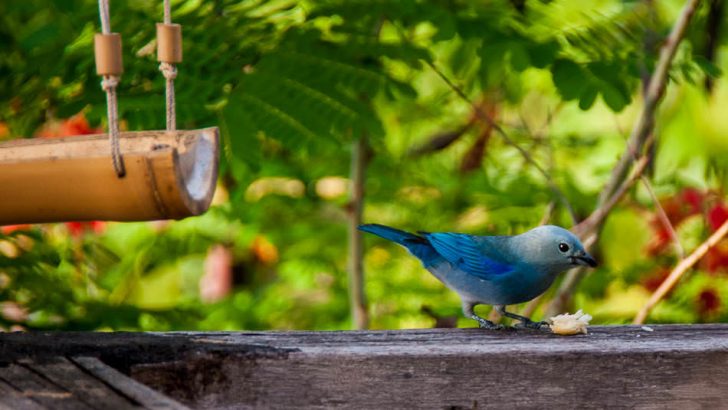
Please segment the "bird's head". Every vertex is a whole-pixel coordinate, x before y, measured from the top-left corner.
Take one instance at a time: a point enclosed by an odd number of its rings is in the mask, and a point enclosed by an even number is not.
[[[561,272],[577,266],[583,266],[596,267],[597,263],[594,258],[585,251],[584,247],[580,241],[574,234],[567,230],[557,226],[549,225],[540,226],[516,237],[524,246],[529,254],[526,257],[530,263],[540,265],[546,267],[549,271],[556,272]]]

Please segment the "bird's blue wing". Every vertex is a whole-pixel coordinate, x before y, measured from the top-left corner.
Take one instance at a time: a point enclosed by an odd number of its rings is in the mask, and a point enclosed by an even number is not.
[[[473,239],[471,235],[454,233],[425,233],[425,237],[440,255],[453,265],[467,273],[482,279],[488,280],[496,276],[512,272],[514,267],[495,255],[486,255],[482,245],[479,246]]]

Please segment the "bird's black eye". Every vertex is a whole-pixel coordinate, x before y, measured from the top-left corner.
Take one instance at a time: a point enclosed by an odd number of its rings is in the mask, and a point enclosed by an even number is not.
[[[566,252],[570,249],[569,246],[565,243],[560,243],[558,246],[560,251],[565,253]]]

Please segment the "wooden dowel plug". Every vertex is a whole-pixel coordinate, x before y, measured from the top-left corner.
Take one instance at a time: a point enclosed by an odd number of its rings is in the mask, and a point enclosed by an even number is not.
[[[160,62],[164,62],[174,64],[182,62],[182,27],[178,24],[171,24],[157,23],[157,60]]]
[[[98,75],[108,75],[119,76],[123,73],[122,48],[121,35],[117,33],[104,34],[96,33],[94,39],[94,43],[96,70]]]

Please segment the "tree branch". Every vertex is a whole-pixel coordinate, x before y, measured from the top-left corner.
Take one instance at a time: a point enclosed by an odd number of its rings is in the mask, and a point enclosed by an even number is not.
[[[643,172],[640,176],[640,179],[648,193],[657,211],[660,222],[668,232],[673,243],[678,259],[683,259],[685,256],[683,248],[676,231],[667,214],[654,191],[650,182]],[[646,142],[646,153],[645,157],[649,160],[648,167],[654,160],[655,151],[654,140],[654,133],[651,133]],[[637,157],[633,159],[637,162]]]
[[[640,178],[642,182],[649,194],[657,210],[658,217],[661,223],[668,232],[672,240],[678,259],[685,259],[685,254],[676,231],[663,207],[660,203],[647,177],[643,175]]]
[[[584,244],[585,248],[589,250],[597,240],[599,233],[599,229],[608,215],[611,211],[627,192],[631,189],[647,167],[649,160],[647,156],[643,156],[637,163],[633,173],[628,179],[624,181],[611,198],[601,207],[596,210],[586,219],[572,229],[575,234],[581,238]],[[580,267],[569,271],[558,289],[546,308],[546,317],[554,316],[562,312],[583,275],[585,271],[584,267]]]
[[[633,174],[629,178],[625,180],[609,199],[579,224],[575,226],[572,230],[575,234],[583,239],[587,236],[599,230],[598,228],[603,224],[607,217],[614,207],[634,185],[638,179],[642,176],[649,163],[649,158],[644,156],[637,161]]]
[[[627,174],[634,158],[641,153],[646,140],[654,128],[655,111],[666,87],[669,68],[674,58],[677,48],[696,9],[701,0],[687,0],[680,14],[663,46],[654,72],[650,78],[645,94],[643,110],[638,120],[633,127],[626,149],[612,172],[611,178],[600,195],[599,206],[607,201]]]
[[[588,233],[595,238],[602,224],[613,207],[621,198],[629,187],[633,185],[635,178],[641,176],[648,161],[643,164],[640,171],[633,173],[633,178],[625,179],[636,158],[641,154],[653,134],[655,112],[666,87],[669,68],[674,58],[678,46],[685,34],[686,29],[701,0],[687,0],[661,50],[660,55],[653,74],[650,78],[645,92],[644,103],[641,114],[633,128],[625,150],[612,172],[610,179],[600,194],[595,211],[585,220],[574,228],[575,233],[583,237]],[[547,311],[553,314],[561,312],[582,276],[580,268],[569,272],[551,302]]]
[[[648,301],[637,314],[633,322],[635,324],[643,324],[650,312],[666,295],[675,285],[683,275],[705,255],[709,249],[716,245],[728,232],[728,220],[726,220],[713,234],[687,257],[680,262],[652,295]]]
[[[368,313],[365,286],[363,260],[364,255],[362,232],[357,229],[362,223],[362,218],[364,203],[364,196],[365,174],[367,158],[367,143],[366,136],[364,135],[353,142],[351,158],[351,191],[348,209],[348,229],[349,261],[348,272],[350,309],[354,327],[359,330],[368,328]]]

